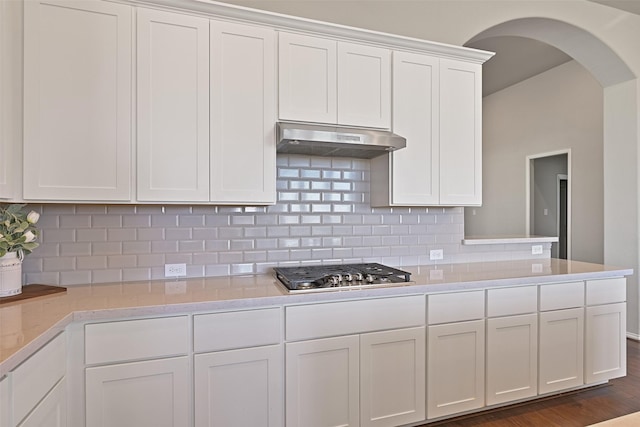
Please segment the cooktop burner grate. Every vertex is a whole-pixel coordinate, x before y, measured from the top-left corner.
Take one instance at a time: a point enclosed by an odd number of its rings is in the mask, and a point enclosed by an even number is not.
[[[278,267],[274,268],[277,278],[291,291],[318,290],[342,287],[359,287],[378,286],[405,282],[409,282],[411,273],[376,263],[326,265],[291,267]]]

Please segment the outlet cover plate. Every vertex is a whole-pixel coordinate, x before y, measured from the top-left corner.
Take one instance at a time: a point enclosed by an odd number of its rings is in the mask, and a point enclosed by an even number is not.
[[[182,277],[186,276],[186,265],[185,263],[181,263],[179,264],[165,264],[165,277]]]
[[[532,255],[541,255],[543,252],[543,246],[541,245],[532,245],[531,250]]]
[[[443,258],[443,249],[433,249],[435,250],[430,250],[430,260],[442,260]]]

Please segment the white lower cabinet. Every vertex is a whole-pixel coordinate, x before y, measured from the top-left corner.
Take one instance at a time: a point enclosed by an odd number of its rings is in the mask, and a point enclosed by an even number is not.
[[[390,427],[425,420],[425,326],[407,329],[386,331],[290,343],[286,343],[286,425],[307,427],[352,426]]]
[[[544,312],[539,314],[539,363],[538,382],[539,394],[544,394],[581,386],[584,382],[584,307]]]
[[[626,303],[618,303],[595,306],[586,308],[585,359],[585,383],[589,384],[608,380],[626,375]]]
[[[0,379],[0,427],[9,427],[9,380],[6,376]]]
[[[487,319],[487,361],[486,384],[486,405],[492,405],[535,396],[537,392],[537,345],[538,339],[537,314],[531,314]]]
[[[427,418],[431,419],[480,408],[485,405],[485,320],[476,320],[471,321],[428,326],[427,359]]]
[[[345,336],[290,343],[286,343],[286,427],[324,427],[345,426],[355,427],[359,426],[359,335]]]
[[[62,333],[48,343],[10,373],[12,402],[11,420],[10,426],[66,426],[66,384],[65,380],[67,355],[66,346],[66,334]]]
[[[125,426],[148,427],[183,427],[191,424],[190,415],[189,357],[171,358],[86,368],[86,417],[87,427],[120,427]]]
[[[424,326],[410,329],[383,331],[360,335],[360,425],[374,427],[391,427],[424,420],[426,403],[425,384],[425,368],[426,331]]]
[[[612,278],[614,279],[586,280],[585,343],[585,383],[590,384],[605,381],[626,375],[626,301],[626,280],[622,278]]]
[[[25,419],[17,427],[67,427],[67,389],[64,377],[47,395]]]
[[[283,401],[282,376],[283,372],[282,349],[280,345],[234,350],[195,355],[194,379],[195,389],[195,426],[228,427],[277,427],[283,425]]]

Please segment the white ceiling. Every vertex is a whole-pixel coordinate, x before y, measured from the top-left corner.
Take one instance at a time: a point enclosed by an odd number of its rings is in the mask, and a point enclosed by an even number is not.
[[[486,96],[541,73],[573,59],[561,51],[545,43],[523,37],[501,36],[483,39],[467,44],[466,46],[490,51],[497,53],[483,67],[483,96]],[[616,8],[632,13],[640,15],[640,0],[588,0],[597,3]]]

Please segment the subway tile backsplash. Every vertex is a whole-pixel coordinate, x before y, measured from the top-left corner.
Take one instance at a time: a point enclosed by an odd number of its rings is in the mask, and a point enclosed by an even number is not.
[[[24,282],[66,285],[158,279],[164,278],[164,263],[186,263],[188,277],[194,277],[266,273],[274,266],[353,262],[378,262],[395,266],[434,264],[429,258],[430,249],[444,249],[444,260],[438,263],[452,263],[550,257],[550,245],[545,243],[543,255],[531,255],[530,245],[463,246],[464,220],[463,208],[371,208],[369,200],[369,160],[278,155],[277,204],[266,207],[243,207],[168,205],[82,205],[57,204],[30,205],[43,214],[38,225],[41,231],[40,247],[25,259],[23,266]]]

